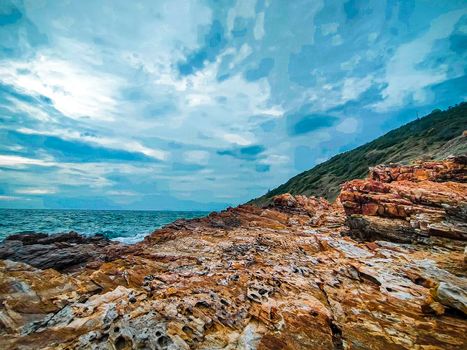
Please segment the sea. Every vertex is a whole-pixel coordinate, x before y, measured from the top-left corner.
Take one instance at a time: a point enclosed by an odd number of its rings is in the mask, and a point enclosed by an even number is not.
[[[110,239],[129,244],[136,243],[155,230],[178,219],[184,218],[188,219],[206,216],[209,212],[197,211],[137,211],[115,210],[71,210],[27,209],[0,209],[0,241],[13,234],[35,232],[53,234],[74,231],[84,235],[90,235],[101,234]]]

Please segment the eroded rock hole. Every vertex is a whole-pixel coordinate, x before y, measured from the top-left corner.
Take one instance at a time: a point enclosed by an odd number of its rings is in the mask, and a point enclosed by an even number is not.
[[[166,336],[162,336],[158,338],[157,341],[158,346],[162,349],[167,349],[167,348],[171,342],[170,338]]]
[[[115,341],[115,348],[118,350],[125,350],[123,349],[131,348],[130,344],[123,336],[119,336]]]
[[[188,336],[192,337],[194,332],[193,333],[193,329],[190,327],[186,325],[184,327],[183,325],[182,331],[186,333]]]

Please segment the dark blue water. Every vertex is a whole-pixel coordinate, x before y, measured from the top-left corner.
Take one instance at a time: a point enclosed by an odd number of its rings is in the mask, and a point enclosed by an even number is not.
[[[135,243],[162,226],[181,218],[192,218],[204,216],[209,213],[196,211],[189,212],[165,211],[124,211],[102,210],[48,210],[26,209],[0,209],[0,241],[12,234],[29,231],[45,233],[56,233],[74,231],[86,235],[102,234],[109,238],[127,243]]]

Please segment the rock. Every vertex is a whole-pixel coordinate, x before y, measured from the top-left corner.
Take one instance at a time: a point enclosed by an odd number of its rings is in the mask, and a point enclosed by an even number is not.
[[[434,314],[438,316],[440,316],[444,314],[445,313],[445,309],[442,304],[441,304],[437,302],[433,302],[422,305],[422,312],[426,313],[427,314]]]
[[[461,238],[464,222],[465,183],[443,180],[447,178],[462,179],[458,166],[451,164],[426,173],[405,168],[398,173],[411,175],[414,180],[381,181],[377,179],[357,180],[344,185],[340,200],[332,204],[313,197],[282,195],[266,208],[243,205],[193,220],[179,220],[156,231],[137,244],[128,247],[109,242],[99,237],[91,239],[74,234],[53,237],[45,235],[13,237],[2,244],[0,252],[10,251],[8,259],[0,260],[0,349],[11,349],[324,349],[462,349],[467,347],[467,320],[461,312],[465,312],[465,250]],[[28,262],[44,268],[40,269],[11,259]],[[424,163],[418,163],[418,170],[424,170]],[[433,176],[437,181],[421,180]]]
[[[463,155],[451,157],[444,161],[421,162],[417,164],[408,166],[395,164],[387,165],[380,165],[370,169],[369,179],[385,183],[396,181],[414,181],[412,182],[426,181],[443,182],[450,181],[466,183],[467,181],[467,156]]]
[[[348,217],[346,222],[353,233],[356,236],[362,240],[369,241],[384,239],[394,242],[408,243],[415,242],[421,239],[421,238],[410,224],[410,223],[404,220],[383,218],[374,216],[356,215],[352,215]]]
[[[465,289],[458,287],[460,286],[450,285],[444,282],[441,282],[436,290],[436,297],[438,301],[444,305],[451,307],[460,311],[467,315],[467,293]]]
[[[372,168],[367,179],[351,181],[343,185],[341,193],[339,197],[348,216],[347,221],[352,231],[362,239],[386,239],[399,242],[422,241],[429,237],[436,236],[460,240],[467,240],[467,180],[466,157],[457,157],[445,161],[420,163],[410,166],[391,165]]]
[[[4,242],[0,243],[0,259],[6,259],[24,262],[41,269],[52,268],[58,270],[71,269],[82,265],[88,262],[105,261],[111,259],[126,248],[120,243],[110,241],[101,235],[86,237],[74,232],[68,233],[48,235],[40,233],[18,234],[7,237]]]

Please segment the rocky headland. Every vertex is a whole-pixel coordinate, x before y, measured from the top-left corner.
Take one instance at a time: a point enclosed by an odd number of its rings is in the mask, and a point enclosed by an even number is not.
[[[177,221],[156,231],[137,244],[128,246],[108,241],[102,237],[84,238],[74,233],[56,236],[28,235],[10,237],[0,245],[0,349],[386,349],[467,349],[467,291],[465,242],[467,238],[467,157],[455,157],[444,161],[419,163],[408,166],[393,165],[373,167],[366,179],[347,182],[334,204],[319,198],[285,194],[277,196],[267,208],[244,205],[198,219]]]

